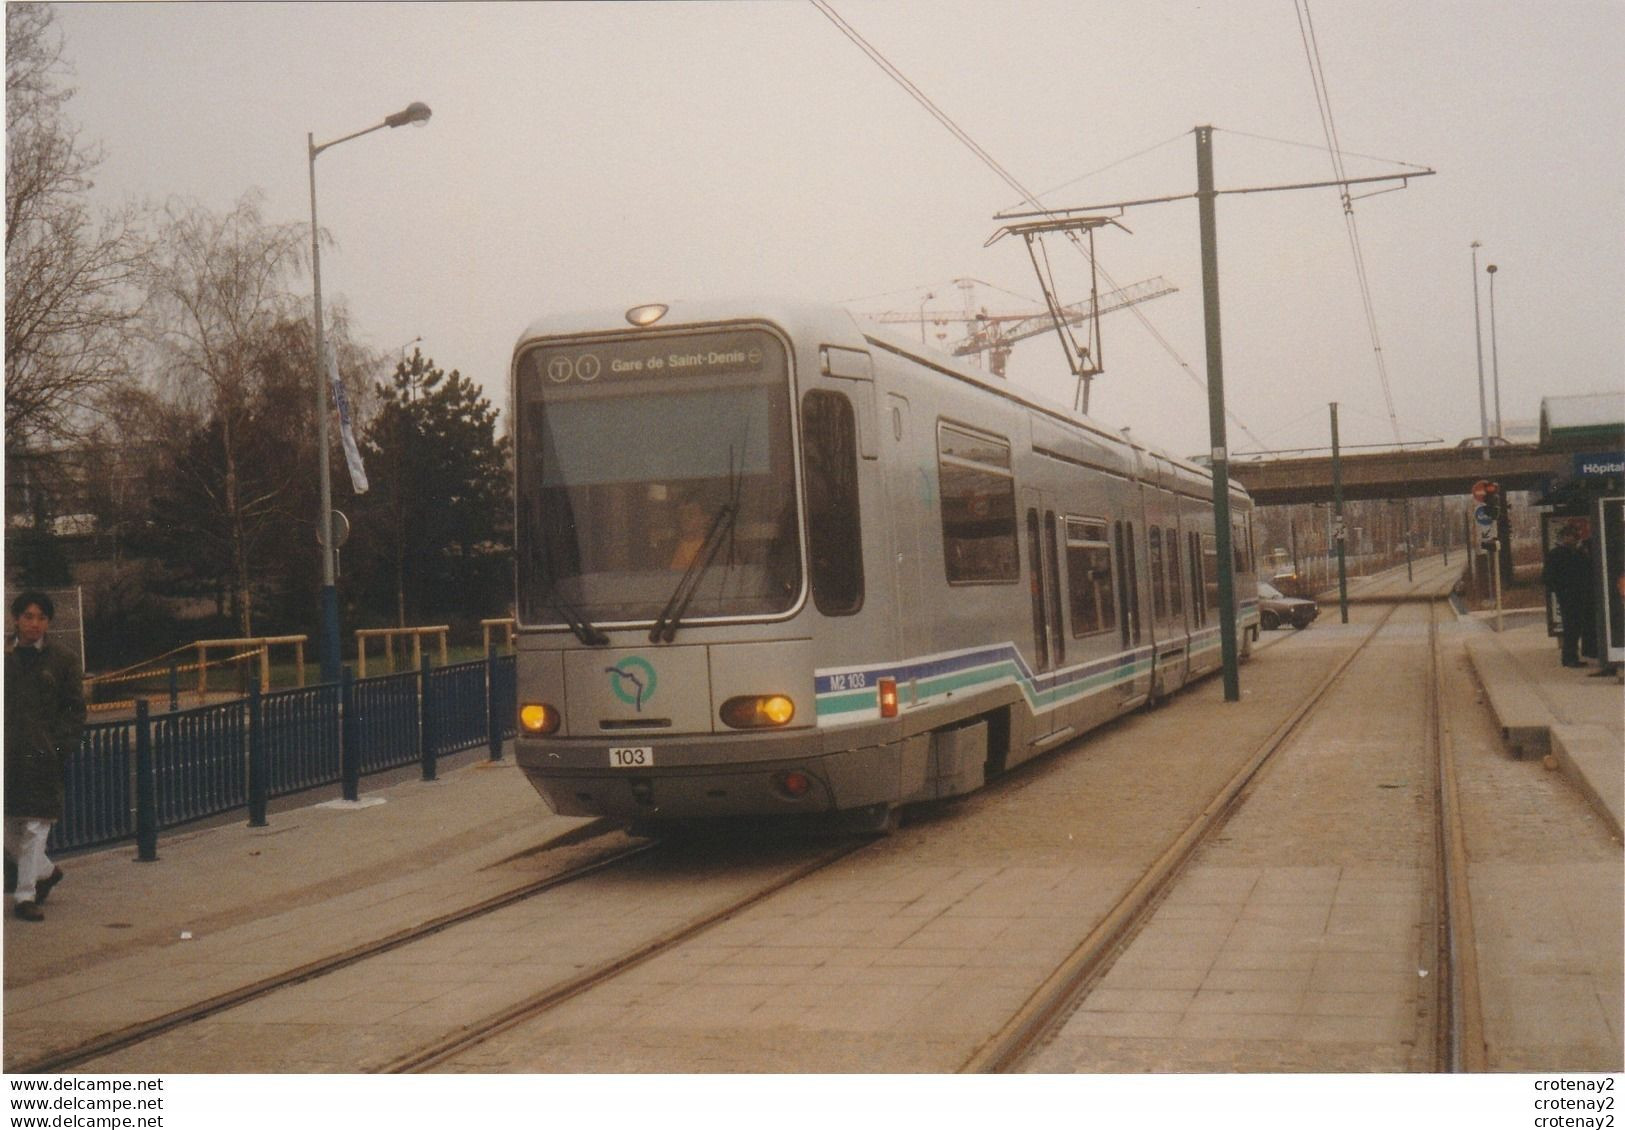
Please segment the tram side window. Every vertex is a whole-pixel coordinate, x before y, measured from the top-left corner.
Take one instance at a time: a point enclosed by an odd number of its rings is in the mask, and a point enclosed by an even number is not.
[[[948,583],[1015,582],[1019,579],[1019,564],[1015,488],[1009,442],[942,422],[939,426],[939,493],[941,502],[945,567]]]
[[[1180,550],[1177,532],[1172,528],[1167,528],[1164,534],[1164,538],[1167,556],[1167,570],[1169,582],[1169,596],[1170,614],[1177,619],[1183,616],[1183,583],[1180,568]]]
[[[1068,587],[1073,635],[1079,638],[1115,629],[1117,621],[1111,574],[1111,553],[1106,524],[1102,521],[1090,521],[1068,517],[1065,522]]]
[[[807,392],[801,401],[811,583],[815,605],[825,615],[848,615],[860,610],[864,598],[855,419],[850,401],[843,395],[821,389]]]
[[[1216,610],[1219,606],[1219,579],[1217,541],[1215,535],[1203,534],[1201,538],[1202,562],[1201,566],[1204,595],[1204,607],[1208,610]]]
[[[1198,625],[1207,623],[1209,610],[1202,574],[1202,558],[1200,537],[1195,531],[1188,534],[1190,579],[1192,588],[1193,620]]]
[[[1037,510],[1029,508],[1026,518],[1031,562],[1031,591],[1037,670],[1044,671],[1050,670],[1048,625],[1042,594],[1042,565],[1043,551]]]
[[[1137,574],[1137,546],[1135,542],[1134,528],[1131,522],[1125,525],[1125,538],[1127,565],[1126,621],[1130,646],[1139,646],[1141,639],[1141,620]]]
[[[1159,622],[1167,618],[1167,596],[1165,579],[1162,536],[1161,528],[1152,526],[1149,531],[1149,562],[1151,573],[1153,605],[1153,618]]]
[[[1050,617],[1049,632],[1052,640],[1055,664],[1065,662],[1065,636],[1061,608],[1060,563],[1058,557],[1058,528],[1055,511],[1046,511],[1044,525],[1043,553],[1047,580],[1046,603]]]
[[[1252,549],[1250,531],[1250,525],[1241,521],[1235,521],[1233,525],[1232,542],[1235,574],[1248,573],[1252,571]]]

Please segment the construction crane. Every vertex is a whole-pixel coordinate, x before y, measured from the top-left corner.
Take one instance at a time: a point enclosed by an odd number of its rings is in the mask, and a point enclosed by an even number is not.
[[[968,309],[962,315],[885,313],[869,316],[873,322],[907,324],[962,322],[966,327],[966,335],[947,350],[954,356],[977,356],[977,365],[984,365],[980,355],[986,354],[985,366],[992,375],[1004,377],[1008,355],[1016,342],[1057,329],[1056,314],[1049,309],[1016,313],[990,314],[985,311],[973,312]],[[1075,326],[1108,313],[1175,292],[1179,289],[1158,276],[1100,295],[1098,308],[1093,300],[1057,307],[1062,325]],[[959,280],[963,289],[970,280]]]

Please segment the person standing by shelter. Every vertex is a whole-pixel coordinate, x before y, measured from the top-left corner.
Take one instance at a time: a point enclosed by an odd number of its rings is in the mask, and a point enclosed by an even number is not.
[[[41,905],[64,874],[46,856],[46,844],[52,825],[61,817],[64,806],[64,769],[67,758],[79,745],[86,717],[81,667],[74,655],[46,638],[55,607],[47,594],[35,591],[20,594],[10,607],[16,628],[5,653],[4,820],[4,849],[8,864],[16,866],[15,916],[28,921],[43,920]]]
[[[1580,529],[1572,521],[1560,528],[1557,545],[1547,552],[1541,580],[1556,599],[1561,620],[1561,649],[1562,665],[1566,667],[1580,667],[1585,665],[1579,655],[1582,634],[1590,631],[1590,608],[1589,591],[1591,572],[1589,557],[1579,546]]]

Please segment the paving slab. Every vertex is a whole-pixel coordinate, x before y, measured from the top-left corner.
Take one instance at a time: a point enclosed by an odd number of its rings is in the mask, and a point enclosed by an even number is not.
[[[1625,689],[1617,675],[1603,674],[1595,663],[1579,668],[1562,667],[1557,639],[1547,636],[1543,620],[1495,632],[1481,616],[1463,618],[1471,630],[1463,642],[1490,707],[1514,756],[1539,757],[1550,755],[1620,838],[1625,800]]]
[[[179,1006],[232,990],[288,968],[389,934],[518,886],[535,876],[543,847],[596,830],[594,822],[553,816],[510,760],[474,762],[443,772],[437,781],[402,780],[366,794],[380,804],[342,808],[324,806],[322,794],[272,814],[268,826],[251,829],[245,818],[161,835],[157,862],[139,863],[132,843],[63,857],[65,875],[37,924],[4,915],[4,1061],[8,1069],[80,1039],[166,1014]]]

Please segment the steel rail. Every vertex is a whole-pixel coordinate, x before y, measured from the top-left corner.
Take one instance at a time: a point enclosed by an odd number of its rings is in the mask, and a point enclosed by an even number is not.
[[[1429,623],[1431,707],[1430,742],[1436,762],[1436,800],[1441,912],[1443,923],[1441,949],[1447,975],[1439,980],[1443,1011],[1437,1069],[1453,1073],[1488,1071],[1464,829],[1461,813],[1448,699],[1444,686],[1435,603],[1430,609]]]
[[[1009,1072],[1062,1022],[1149,917],[1195,850],[1230,817],[1274,754],[1296,735],[1351,665],[1395,613],[1400,604],[1394,602],[1356,648],[1351,651],[1294,712],[1264,742],[1184,830],[1147,869],[1094,928],[1001,1029],[983,1042],[957,1070],[961,1073],[1000,1073]]]
[[[680,945],[821,870],[877,842],[871,839],[843,844],[799,866],[761,888],[671,930],[599,966],[535,994],[435,1042],[373,1070],[384,1074],[426,1071],[509,1030],[535,1018]]]
[[[141,1021],[60,1050],[33,1061],[6,1070],[15,1073],[57,1072],[73,1068],[89,1061],[218,1014],[270,994],[346,968],[610,868],[660,846],[657,840],[621,850],[418,924],[227,991],[145,1021]]]

